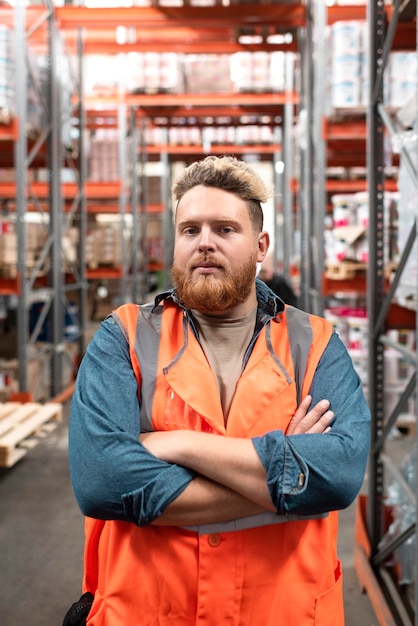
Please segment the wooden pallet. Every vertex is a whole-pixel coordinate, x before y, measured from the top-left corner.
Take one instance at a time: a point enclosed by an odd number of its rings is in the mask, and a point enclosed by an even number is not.
[[[327,278],[335,280],[348,280],[353,279],[360,275],[364,274],[367,266],[363,263],[355,262],[348,262],[344,261],[337,264],[326,264],[326,268],[325,274]]]
[[[54,402],[43,404],[31,402],[24,403],[12,402],[0,403],[0,467],[11,467],[19,460],[45,436],[51,432],[62,419],[62,405]]]

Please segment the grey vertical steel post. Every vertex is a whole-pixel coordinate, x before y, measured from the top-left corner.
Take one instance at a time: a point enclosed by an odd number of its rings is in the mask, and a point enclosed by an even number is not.
[[[63,305],[65,294],[61,255],[61,237],[63,209],[61,195],[62,142],[61,137],[61,103],[58,67],[57,33],[53,11],[48,20],[49,56],[49,111],[51,119],[51,129],[48,140],[49,154],[48,172],[49,176],[49,192],[50,214],[49,226],[52,243],[50,251],[50,286],[52,293],[51,315],[53,352],[51,362],[51,395],[53,396],[59,393],[62,388],[63,342],[64,310]]]
[[[163,287],[168,289],[171,285],[170,270],[172,262],[173,250],[173,223],[172,200],[170,187],[171,183],[170,166],[167,148],[161,155],[163,166],[161,194],[162,194],[163,214],[163,235],[164,257],[163,282]],[[167,136],[164,144],[168,146],[168,129],[166,129]]]
[[[127,183],[126,176],[126,140],[127,134],[126,105],[120,103],[118,106],[118,127],[119,131],[118,152],[119,182],[120,180],[119,205],[119,212],[120,228],[119,232],[120,240],[120,255],[121,273],[119,291],[119,300],[121,304],[127,301],[127,255],[125,241],[126,219],[126,187]]]
[[[279,147],[274,150],[272,163],[273,169],[273,184],[274,188],[273,207],[274,214],[273,229],[274,242],[273,257],[273,267],[277,269],[279,258],[279,248],[281,252],[280,257],[283,268],[283,275],[289,276],[290,251],[290,240],[287,236],[289,229],[287,226],[284,204],[286,192],[285,191],[285,167],[278,169],[278,165],[284,162],[283,149],[284,137],[280,127],[275,127],[273,139],[275,146]]]
[[[313,223],[313,234],[311,246],[312,254],[313,276],[312,284],[313,288],[312,312],[323,316],[324,308],[324,300],[322,296],[322,278],[324,270],[325,253],[324,248],[324,229],[326,209],[326,191],[325,187],[326,173],[326,164],[325,143],[323,135],[323,118],[325,114],[326,94],[326,67],[327,63],[326,52],[326,36],[327,14],[326,3],[322,0],[316,0],[314,18],[314,39],[315,43],[314,62],[313,113],[312,117],[313,123],[312,129],[314,150],[313,213],[312,219]]]
[[[136,176],[140,175],[140,223],[138,244],[141,257],[141,273],[140,290],[139,294],[141,303],[144,301],[148,290],[148,264],[149,258],[147,244],[147,216],[148,194],[148,185],[146,171],[147,154],[146,135],[146,120],[141,117],[140,148],[140,168],[136,170]]]
[[[292,101],[286,100],[283,111],[282,156],[284,167],[282,179],[283,234],[283,272],[285,277],[289,280],[291,259],[294,252],[292,243],[294,238],[294,230],[293,199],[292,185],[294,172],[293,163],[294,156],[292,135],[293,131],[294,106]],[[286,90],[289,94],[293,94],[295,86],[294,83],[294,60],[292,54],[286,54],[285,77],[286,75]]]
[[[312,101],[313,85],[312,66],[313,42],[312,2],[308,1],[306,9],[307,15],[303,43],[302,68],[302,106],[306,116],[306,144],[301,151],[302,159],[301,186],[300,199],[301,205],[300,209],[301,219],[301,259],[300,263],[301,271],[301,294],[300,298],[301,308],[307,311],[311,311],[311,289],[312,279],[310,251],[310,242],[312,223],[313,196],[312,147]]]
[[[384,212],[383,207],[384,195],[384,126],[377,109],[383,98],[383,75],[384,67],[382,63],[385,23],[384,1],[368,0],[370,98],[367,113],[368,138],[367,143],[367,178],[369,194],[369,262],[367,276],[367,305],[369,324],[369,403],[372,415],[371,432],[372,443],[382,435],[384,412],[384,348],[379,339],[383,329],[375,326],[384,297],[384,269],[383,244]],[[369,466],[368,512],[367,520],[372,556],[376,554],[379,542],[383,534],[384,512],[384,469],[380,454],[372,449]]]
[[[130,201],[132,221],[130,267],[131,265],[131,296],[132,302],[138,302],[138,243],[139,234],[138,223],[138,181],[137,164],[138,142],[138,134],[136,122],[136,112],[134,107],[130,107],[130,135],[131,139],[130,162],[129,168],[130,174]]]
[[[16,113],[18,128],[18,134],[14,149],[14,162],[16,178],[16,205],[18,254],[17,263],[17,269],[19,281],[19,294],[17,310],[17,325],[18,343],[17,350],[19,369],[18,375],[20,391],[27,391],[27,370],[29,325],[27,287],[27,273],[25,260],[26,248],[26,230],[25,217],[27,209],[27,140],[26,136],[27,116],[27,70],[25,34],[26,26],[26,10],[24,0],[17,0],[14,9],[14,42]]]
[[[415,617],[415,626],[418,626],[418,582],[415,578],[415,591],[414,595]],[[415,510],[417,516],[418,508],[418,464],[415,465]],[[415,572],[418,572],[418,542],[417,533],[415,529],[415,554],[414,556]],[[418,424],[418,376],[416,377],[415,400],[415,419]],[[418,55],[418,0],[416,0],[415,12],[416,20],[416,50]],[[415,345],[418,346],[418,306],[416,311],[415,332]],[[415,436],[415,445],[418,450],[418,429],[416,429]],[[416,262],[418,266],[418,244],[415,249],[416,257]],[[416,292],[416,296],[418,299],[418,275],[417,277]],[[416,222],[418,225],[418,206],[417,204]],[[418,87],[418,63],[416,78]],[[415,122],[417,131],[418,129],[418,121],[416,118]],[[416,143],[416,149],[418,153],[418,140]],[[416,162],[418,165],[418,154],[416,154]]]
[[[78,254],[79,272],[81,284],[79,292],[79,321],[80,325],[79,346],[80,356],[84,354],[86,346],[87,295],[88,289],[88,285],[86,275],[86,262],[85,247],[87,227],[86,197],[85,195],[86,173],[86,158],[84,141],[85,123],[84,93],[83,88],[84,82],[83,59],[83,30],[79,28],[77,40],[78,82],[78,107],[79,127],[78,146],[79,180],[78,178],[79,198],[79,231]]]

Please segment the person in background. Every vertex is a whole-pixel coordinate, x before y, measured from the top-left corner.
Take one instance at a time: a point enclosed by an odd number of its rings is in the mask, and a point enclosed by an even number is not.
[[[298,306],[298,297],[295,292],[291,283],[285,276],[274,270],[272,263],[272,259],[267,258],[261,267],[258,274],[258,278],[264,282],[272,291],[282,299],[284,303],[294,306]]]
[[[269,192],[261,178],[246,163],[235,158],[210,156],[187,167],[173,187],[176,202],[174,259],[172,269],[173,288],[157,296],[151,305],[124,304],[108,316],[90,343],[78,372],[69,423],[69,460],[74,492],[86,522],[83,598],[69,612],[86,615],[88,626],[268,626],[289,625],[343,626],[342,569],[337,553],[338,510],[350,506],[361,488],[368,456],[370,416],[360,381],[345,348],[328,321],[287,305],[255,275],[269,250],[269,234],[263,230],[263,206]]]

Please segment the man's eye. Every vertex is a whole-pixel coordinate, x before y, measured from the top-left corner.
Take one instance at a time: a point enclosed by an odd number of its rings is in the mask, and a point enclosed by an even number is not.
[[[189,227],[184,229],[183,233],[187,235],[193,235],[197,233],[197,229],[193,227]]]

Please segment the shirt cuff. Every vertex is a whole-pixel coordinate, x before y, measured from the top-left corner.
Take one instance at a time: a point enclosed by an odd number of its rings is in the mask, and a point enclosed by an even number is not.
[[[167,469],[161,472],[156,480],[150,482],[140,489],[127,493],[122,496],[123,505],[127,518],[139,526],[146,526],[162,514],[167,506],[181,494],[194,477],[195,473],[187,469],[177,465],[168,465]]]
[[[278,513],[283,515],[288,512],[286,504],[286,497],[302,493],[306,490],[309,476],[309,469],[307,465],[299,455],[282,431],[272,431],[260,437],[252,438],[253,444],[260,459],[267,473],[267,483],[272,501]]]

